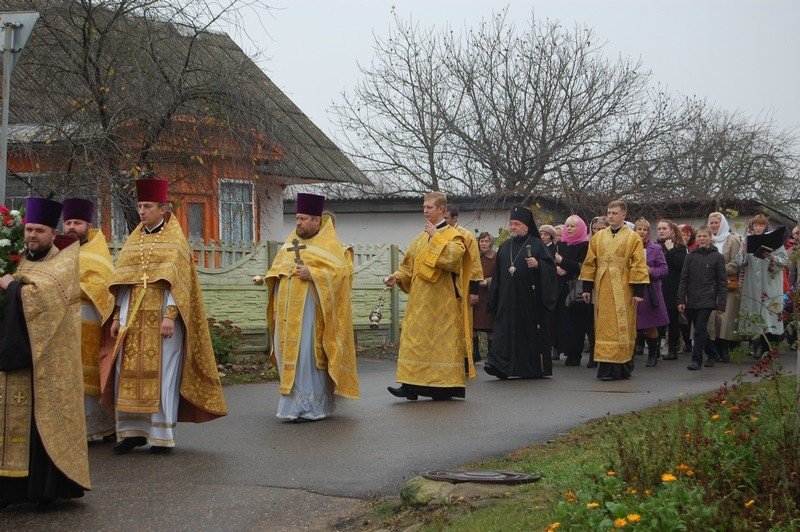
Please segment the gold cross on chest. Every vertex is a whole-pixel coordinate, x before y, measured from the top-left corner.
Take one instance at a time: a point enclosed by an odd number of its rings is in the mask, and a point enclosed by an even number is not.
[[[285,249],[290,252],[294,252],[295,256],[295,263],[299,265],[303,264],[302,260],[300,257],[300,251],[307,248],[307,246],[303,244],[302,245],[296,237],[292,241],[293,246]]]
[[[146,289],[147,287],[147,282],[149,278],[148,274],[146,273],[144,273],[141,278],[141,279],[143,283],[143,289]]]

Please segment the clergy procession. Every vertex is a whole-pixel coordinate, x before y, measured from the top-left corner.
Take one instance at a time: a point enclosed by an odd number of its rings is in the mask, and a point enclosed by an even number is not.
[[[614,201],[588,224],[578,215],[570,215],[562,226],[537,225],[532,210],[522,204],[511,209],[501,244],[489,232],[478,235],[458,224],[458,211],[440,191],[423,197],[419,234],[408,244],[399,267],[384,280],[385,287],[397,287],[408,296],[397,357],[396,386],[387,386],[392,396],[410,401],[466,399],[467,381],[476,378],[476,366],[499,381],[558,377],[554,368],[564,356],[564,365],[593,367],[600,382],[632,378],[638,355],[646,358],[645,371],[655,371],[660,360],[677,360],[680,352],[691,353],[687,369],[693,371],[730,361],[730,349],[738,344],[737,328],[752,333],[749,351],[758,358],[782,337],[784,292],[797,284],[796,270],[789,271],[789,254],[796,252],[797,228],[787,237],[763,215],[754,216],[743,239],[720,212],[710,213],[707,224],[694,228],[664,219],[657,222],[655,243],[648,220],[629,221],[626,202]],[[178,422],[204,423],[227,414],[195,261],[183,229],[170,211],[168,181],[152,178],[135,181],[140,224],[131,232],[114,262],[104,235],[93,227],[94,204],[85,198],[68,198],[61,202],[33,196],[25,199],[25,252],[15,273],[0,278],[0,288],[6,296],[0,368],[3,451],[0,464],[0,506],[30,503],[45,507],[57,499],[79,498],[91,488],[88,445],[113,442],[113,454],[124,455],[145,447],[152,454],[170,454],[178,443]],[[277,418],[292,423],[318,421],[334,414],[335,396],[358,400],[360,393],[350,295],[354,276],[353,247],[341,242],[323,196],[299,192],[295,225],[259,282],[266,287],[270,357],[280,376]],[[483,361],[480,338],[485,334],[487,350]]]

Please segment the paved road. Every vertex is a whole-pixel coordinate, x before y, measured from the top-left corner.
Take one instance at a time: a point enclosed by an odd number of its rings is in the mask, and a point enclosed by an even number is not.
[[[547,440],[591,418],[640,409],[712,389],[748,367],[729,364],[694,372],[686,371],[686,354],[680,361],[660,362],[657,368],[638,367],[632,380],[608,383],[595,380],[594,370],[556,365],[554,379],[499,382],[480,371],[477,381],[468,384],[467,399],[444,402],[398,400],[388,395],[385,386],[393,384],[394,365],[385,361],[359,360],[363,397],[357,401],[338,399],[336,416],[316,423],[290,424],[275,419],[278,390],[275,383],[226,387],[230,416],[209,424],[178,426],[178,448],[170,456],[156,456],[144,451],[114,457],[109,444],[91,447],[90,456],[94,490],[81,500],[62,503],[47,512],[37,513],[25,507],[2,511],[0,529],[26,529],[151,530],[174,529],[321,529],[337,515],[360,508],[366,498],[397,493],[404,480],[430,468],[455,466]],[[795,372],[795,357],[783,356],[788,370]]]

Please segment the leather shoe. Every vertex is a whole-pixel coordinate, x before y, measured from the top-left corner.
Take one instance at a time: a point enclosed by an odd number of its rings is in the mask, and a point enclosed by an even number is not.
[[[704,363],[705,367],[714,367],[715,363],[715,360],[711,359],[709,359]]]
[[[598,366],[597,362],[593,361],[591,361],[586,364],[586,368],[591,369],[595,368]]]
[[[678,358],[677,352],[670,352],[666,355],[661,356],[662,360],[677,360]]]
[[[692,371],[696,370],[700,370],[701,368],[700,364],[696,363],[697,362],[691,362],[687,367],[688,370],[692,370]]]
[[[496,368],[492,366],[487,363],[487,364],[484,365],[484,371],[488,374],[496,377],[502,380],[506,380],[507,376],[502,373]]]
[[[147,444],[147,439],[144,437],[126,437],[118,444],[113,448],[113,454],[126,454],[131,452],[135,447],[143,446]]]
[[[387,387],[388,392],[396,397],[403,398],[414,401],[418,399],[418,395],[414,393],[409,390],[403,385],[399,387]]]

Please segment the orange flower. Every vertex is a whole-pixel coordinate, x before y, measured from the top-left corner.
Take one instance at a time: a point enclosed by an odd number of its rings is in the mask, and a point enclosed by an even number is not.
[[[751,499],[744,504],[745,509],[749,509],[753,507],[755,505],[756,501],[755,499]]]
[[[622,518],[617,518],[614,522],[615,527],[619,528],[623,528],[627,526],[628,525],[628,521],[626,519]]]
[[[647,494],[648,496],[653,494],[653,491],[650,489],[646,489],[645,492],[646,496]]]
[[[711,417],[712,420],[718,420],[720,416],[718,415],[720,414],[713,414]]]
[[[682,463],[676,466],[676,468],[677,470],[682,471],[686,471],[690,470],[690,466],[687,465],[683,463]]]
[[[628,514],[627,516],[627,520],[632,523],[636,523],[641,521],[641,516],[638,514],[633,513],[635,514]]]
[[[685,433],[684,438],[687,441],[691,441],[692,439],[692,434],[690,433]]]
[[[566,500],[571,504],[575,504],[577,501],[575,494],[570,489],[565,495]]]
[[[616,472],[612,470],[608,470],[605,474],[609,477],[614,477],[616,476]]]
[[[586,504],[586,508],[589,509],[596,509],[600,507],[599,503],[595,502],[591,502]]]
[[[663,473],[661,477],[662,482],[673,482],[677,480],[676,476],[670,473]]]
[[[561,524],[560,522],[552,522],[547,529],[547,532],[552,532],[559,528]]]
[[[728,429],[724,431],[724,435],[725,434],[730,436],[735,435],[735,431],[731,429]]]
[[[694,476],[694,472],[691,470],[689,470],[685,472],[685,473],[687,477],[692,477]]]

